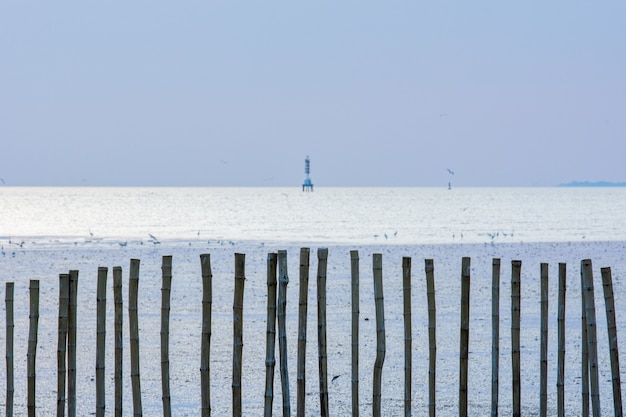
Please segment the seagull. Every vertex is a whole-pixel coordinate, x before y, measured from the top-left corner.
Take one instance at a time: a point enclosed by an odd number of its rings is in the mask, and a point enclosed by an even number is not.
[[[2,178],[0,178],[0,181],[3,183],[1,184],[6,184],[5,180]]]
[[[456,174],[451,170],[452,169],[447,168],[447,171],[452,175]]]

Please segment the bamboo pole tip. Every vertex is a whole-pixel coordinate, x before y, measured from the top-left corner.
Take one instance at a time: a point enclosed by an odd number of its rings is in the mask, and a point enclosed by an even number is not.
[[[492,265],[497,265],[498,267],[501,263],[501,259],[499,258],[493,258],[492,261]]]
[[[98,268],[98,272],[108,272],[108,267],[101,266],[99,267]]]
[[[116,273],[116,272],[120,272],[122,271],[122,267],[120,266],[114,266],[113,268],[113,272]]]
[[[359,258],[358,250],[351,250],[350,253],[351,259],[353,259],[358,260]]]
[[[512,266],[517,267],[521,267],[522,263],[522,261],[520,260],[512,260]]]
[[[271,262],[274,261],[276,261],[277,257],[277,253],[268,253],[267,256],[267,260]]]

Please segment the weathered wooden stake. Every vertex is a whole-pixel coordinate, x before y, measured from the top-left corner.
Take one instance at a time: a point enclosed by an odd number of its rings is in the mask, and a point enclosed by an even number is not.
[[[468,383],[468,364],[469,342],[469,329],[470,307],[470,257],[462,257],[462,264],[461,291],[461,306],[460,351],[460,366],[459,389],[459,416],[464,417],[468,416],[468,393],[467,389]]]
[[[35,417],[36,413],[36,356],[38,329],[39,311],[39,280],[30,280],[29,293],[30,291],[30,311],[29,316],[30,320],[27,359],[28,399],[27,403],[28,413],[28,417]]]
[[[521,297],[521,270],[522,262],[518,260],[512,260],[512,267],[511,290],[511,340],[512,346],[511,350],[512,358],[512,412],[513,417],[521,417],[521,381],[520,358],[520,329]]]
[[[13,417],[14,391],[14,318],[14,282],[7,282],[5,285],[6,327],[6,374],[7,378],[6,393],[6,417]]]
[[[589,359],[589,366],[591,389],[591,404],[593,417],[600,417],[601,413],[600,404],[598,363],[595,306],[593,277],[591,260],[587,259],[581,262],[583,276],[585,304],[587,328],[587,339]]]
[[[164,417],[171,417],[171,411],[170,376],[169,349],[169,329],[172,271],[172,256],[162,256],[162,293],[161,316],[161,363],[162,391],[163,413]]]
[[[403,300],[404,312],[403,310],[404,322],[405,355],[405,377],[404,408],[404,413],[405,417],[410,417],[412,408],[411,406],[412,394],[412,328],[411,305],[411,257],[403,257]]]
[[[351,341],[352,352],[351,356],[352,360],[351,371],[352,403],[352,417],[359,417],[359,369],[358,365],[359,361],[359,280],[359,257],[357,249],[350,251],[351,261],[351,294],[352,316],[352,330]]]
[[[278,250],[279,281],[279,287],[277,309],[277,316],[279,336],[279,350],[280,364],[281,386],[283,405],[283,417],[290,417],[291,413],[290,404],[290,397],[288,373],[287,347],[286,330],[286,302],[287,286],[289,281],[287,269],[287,252],[284,250]]]
[[[106,329],[106,285],[108,270],[106,267],[99,267],[97,275],[97,326],[96,349],[96,417],[104,417],[105,413],[105,351]]]
[[[305,417],[306,383],[306,376],[305,371],[306,357],[307,321],[308,299],[309,265],[310,248],[301,248],[300,253],[299,307],[298,334],[298,349],[297,386],[297,417]]]
[[[590,386],[589,365],[588,340],[585,297],[585,285],[583,276],[582,263],[581,261],[580,279],[581,287],[581,382],[582,404],[582,410],[581,417],[588,417],[590,409],[589,398],[590,393],[589,390]]]
[[[557,413],[558,417],[565,417],[564,375],[565,363],[565,317],[566,295],[566,263],[560,263],[559,266],[558,315],[558,354],[557,377]]]
[[[318,330],[319,377],[320,397],[320,413],[321,417],[327,417],[329,413],[328,386],[327,365],[327,330],[326,309],[327,301],[326,294],[327,264],[328,250],[324,248],[320,248],[317,252],[318,256],[317,289],[317,308]]]
[[[425,259],[425,266],[427,293],[428,314],[429,344],[429,405],[428,405],[430,417],[435,417],[436,413],[436,353],[437,349],[436,342],[436,309],[435,294],[434,271],[434,263],[433,259]]]
[[[129,315],[129,329],[131,361],[130,367],[133,403],[133,415],[136,417],[142,416],[141,388],[140,381],[140,361],[139,342],[138,319],[138,294],[140,259],[130,259],[129,287],[129,305],[128,309]]]
[[[386,344],[384,316],[383,276],[382,271],[382,254],[373,254],[373,273],[374,291],[376,315],[377,347],[376,359],[374,364],[373,383],[373,417],[381,417],[382,393],[382,373],[386,350]]]
[[[68,317],[69,305],[69,295],[70,291],[69,274],[60,274],[59,279],[59,306],[58,329],[57,362],[58,367],[57,384],[57,417],[61,417],[65,416],[66,395],[67,351]]]
[[[276,276],[277,272],[277,253],[269,253],[267,259],[267,285],[268,289],[267,310],[267,328],[266,351],[266,376],[264,417],[272,417],[274,375],[276,359],[275,361],[276,318],[276,312],[277,280]]]
[[[113,282],[114,304],[114,319],[115,347],[114,357],[115,364],[114,375],[115,385],[114,383],[115,397],[115,417],[122,417],[123,407],[123,322],[123,306],[122,283],[122,268],[116,265],[113,269]]]
[[[540,302],[541,306],[540,323],[541,330],[540,331],[540,417],[547,417],[547,391],[548,355],[548,284],[549,272],[547,263],[540,263],[540,283],[541,291]]]
[[[68,317],[68,386],[67,390],[68,394],[67,399],[68,413],[68,417],[76,417],[76,381],[77,377],[76,373],[77,367],[76,360],[77,350],[77,294],[79,270],[69,270],[70,282],[69,304]]]
[[[605,306],[607,321],[611,365],[614,413],[616,417],[623,417],[620,375],[619,356],[615,310],[613,290],[611,268],[601,268],[601,272],[603,284],[603,289],[605,301]]]
[[[210,391],[210,351],[211,329],[212,299],[212,275],[210,259],[210,254],[200,254],[201,264],[202,288],[203,288],[202,297],[202,325],[201,348],[201,364],[200,368],[201,378],[201,411],[202,417],[209,417],[211,414]]]
[[[242,417],[242,364],[243,342],[243,308],[245,275],[245,254],[235,253],[235,274],[233,312],[233,358],[232,385],[233,417]]]
[[[492,261],[492,362],[491,395],[491,417],[498,417],[499,383],[499,327],[500,277],[500,272],[501,260],[495,257]]]

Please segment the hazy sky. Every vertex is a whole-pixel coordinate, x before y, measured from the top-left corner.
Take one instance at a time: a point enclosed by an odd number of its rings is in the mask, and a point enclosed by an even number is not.
[[[304,158],[310,154],[313,184],[319,186],[445,186],[450,179],[457,186],[521,186],[552,185],[573,180],[626,181],[626,4],[622,1],[468,1],[450,2],[342,0],[252,1],[209,0],[195,1],[28,1],[0,0],[0,176],[7,185],[114,185],[299,186],[304,178]]]

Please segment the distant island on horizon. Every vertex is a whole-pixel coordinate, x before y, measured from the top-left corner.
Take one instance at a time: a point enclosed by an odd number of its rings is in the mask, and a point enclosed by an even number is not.
[[[595,182],[583,181],[571,181],[573,182],[559,184],[558,187],[626,187],[626,182],[617,182],[599,181]]]

